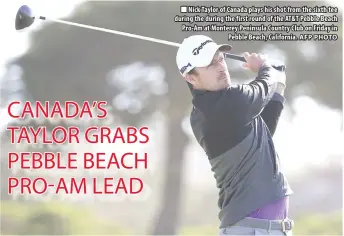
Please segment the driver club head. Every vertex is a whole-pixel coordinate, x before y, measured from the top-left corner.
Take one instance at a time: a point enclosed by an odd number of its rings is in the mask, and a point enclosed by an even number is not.
[[[21,30],[28,27],[33,24],[33,23],[35,19],[31,10],[28,6],[24,5],[18,9],[18,10],[15,21],[15,29],[17,30]]]

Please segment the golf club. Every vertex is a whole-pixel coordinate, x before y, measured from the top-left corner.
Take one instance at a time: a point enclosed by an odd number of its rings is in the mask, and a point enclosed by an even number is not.
[[[158,43],[171,46],[179,47],[180,45],[179,43],[148,37],[129,33],[97,27],[63,20],[55,19],[48,18],[44,16],[33,16],[32,10],[26,5],[22,5],[18,10],[15,21],[15,30],[21,30],[30,26],[34,23],[35,19],[47,20],[58,23],[75,26],[108,33],[120,35],[139,39]],[[226,53],[223,55],[227,58],[244,62],[246,62],[245,57],[228,53]],[[280,71],[285,71],[285,65],[273,65],[274,68]]]

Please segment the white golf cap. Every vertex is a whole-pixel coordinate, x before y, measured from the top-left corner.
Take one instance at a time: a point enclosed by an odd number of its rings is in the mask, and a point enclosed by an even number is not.
[[[214,42],[211,38],[204,35],[194,35],[184,39],[177,52],[176,58],[176,62],[179,70],[182,76],[183,76],[194,68],[197,67],[204,67],[209,65],[213,59],[214,56],[217,51],[227,52],[231,50],[233,46],[226,44],[218,44]]]

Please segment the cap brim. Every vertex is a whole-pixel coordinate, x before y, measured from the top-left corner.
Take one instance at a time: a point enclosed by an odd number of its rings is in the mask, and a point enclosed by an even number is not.
[[[227,44],[223,44],[219,45],[214,45],[210,50],[206,59],[205,61],[204,58],[201,62],[195,63],[195,67],[205,67],[209,65],[212,62],[213,58],[217,51],[219,51],[225,53],[231,50],[232,48],[232,46]]]

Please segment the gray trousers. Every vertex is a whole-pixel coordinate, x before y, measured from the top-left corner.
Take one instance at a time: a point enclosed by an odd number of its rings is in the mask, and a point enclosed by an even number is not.
[[[278,235],[292,236],[292,228],[294,224],[292,220],[288,219],[279,221],[275,220],[273,221],[258,219],[250,218],[248,217],[244,219],[229,227],[223,228],[220,229],[219,235],[273,235],[280,236]]]

